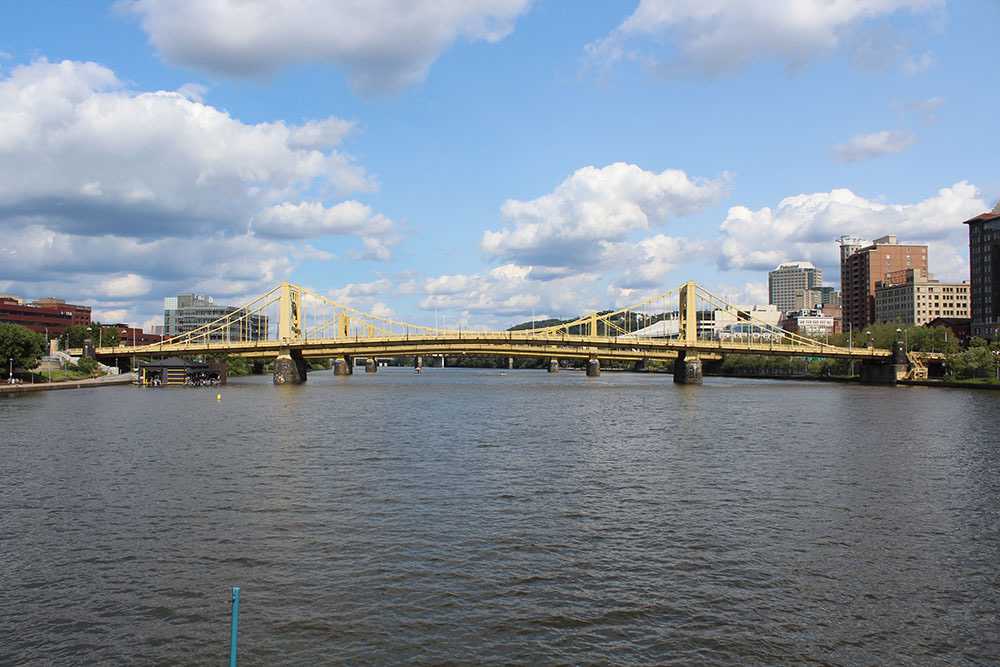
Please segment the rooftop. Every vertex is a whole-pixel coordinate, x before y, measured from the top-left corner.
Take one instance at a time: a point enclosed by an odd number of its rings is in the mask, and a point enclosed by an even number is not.
[[[780,264],[775,270],[779,270],[788,268],[809,269],[813,269],[817,268],[810,262],[806,261],[797,261],[795,262],[789,262]]]
[[[963,224],[969,224],[975,222],[983,222],[1000,219],[1000,203],[999,201],[992,211],[981,214],[963,222]]]

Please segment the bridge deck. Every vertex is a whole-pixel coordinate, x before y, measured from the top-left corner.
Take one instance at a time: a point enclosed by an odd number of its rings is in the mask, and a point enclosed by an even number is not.
[[[275,356],[285,350],[298,350],[305,356],[400,356],[430,354],[463,354],[542,357],[630,359],[673,359],[681,352],[702,356],[728,354],[746,354],[784,356],[817,356],[848,359],[887,359],[892,351],[878,348],[846,348],[819,343],[811,345],[725,340],[701,340],[689,342],[673,339],[647,339],[630,336],[610,337],[602,336],[542,335],[514,332],[456,332],[452,334],[430,335],[243,341],[221,341],[157,344],[140,347],[119,346],[97,348],[96,353],[98,357],[185,355],[218,353],[256,357]]]

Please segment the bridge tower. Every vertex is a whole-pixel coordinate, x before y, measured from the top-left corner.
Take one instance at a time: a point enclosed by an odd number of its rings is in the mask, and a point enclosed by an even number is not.
[[[691,350],[697,342],[698,327],[697,320],[697,285],[692,281],[688,281],[679,289],[679,338],[686,348],[679,351],[678,356],[674,363],[673,382],[680,384],[702,384],[702,363],[695,350]]]
[[[292,345],[300,339],[302,334],[301,323],[301,288],[284,281],[280,286],[279,299],[278,326],[278,336],[282,343],[288,345],[281,348],[274,364],[273,379],[274,384],[301,384],[307,380],[307,367],[300,349],[293,349]]]
[[[279,303],[278,337],[283,340],[298,339],[301,335],[301,288],[284,281],[280,286]]]

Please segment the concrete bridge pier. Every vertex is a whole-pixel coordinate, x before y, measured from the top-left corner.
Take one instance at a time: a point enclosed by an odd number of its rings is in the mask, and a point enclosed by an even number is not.
[[[508,357],[507,360],[507,369],[514,369],[514,358],[512,357]]]
[[[423,365],[423,357],[418,355],[414,359],[414,367],[417,369],[422,369]]]
[[[550,373],[555,373],[559,372],[560,368],[559,360],[554,358],[549,360],[548,365],[547,371]]]
[[[352,359],[346,356],[335,358],[333,364],[334,376],[347,376],[353,374],[353,366]]]
[[[440,366],[441,368],[445,368],[446,364],[446,359],[445,355],[441,355],[440,360]]]
[[[680,384],[703,384],[703,372],[701,359],[696,356],[688,355],[682,352],[674,361],[673,382]]]
[[[902,341],[898,341],[894,346],[893,353],[889,359],[883,360],[866,360],[862,362],[861,367],[860,379],[862,383],[869,384],[894,385],[901,379],[905,379],[909,370],[909,362]]]
[[[378,368],[378,364],[377,359],[369,357],[365,362],[365,373],[377,373]]]
[[[286,350],[281,350],[274,363],[273,378],[273,383],[277,385],[290,384],[300,384],[306,382],[307,378],[307,366],[301,352],[297,350]]]
[[[586,377],[596,377],[600,376],[601,372],[600,363],[597,358],[590,358],[587,363],[586,370]]]

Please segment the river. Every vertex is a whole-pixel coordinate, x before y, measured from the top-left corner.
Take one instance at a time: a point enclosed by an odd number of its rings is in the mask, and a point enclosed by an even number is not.
[[[1000,663],[1000,396],[996,392],[707,378],[703,386],[675,386],[667,376],[610,372],[593,379],[573,372],[381,369],[377,375],[312,373],[306,385],[274,387],[268,377],[239,378],[218,390],[113,388],[39,393],[0,400],[0,664],[224,664],[228,656],[229,586],[241,585],[240,665],[369,664],[987,665]]]

